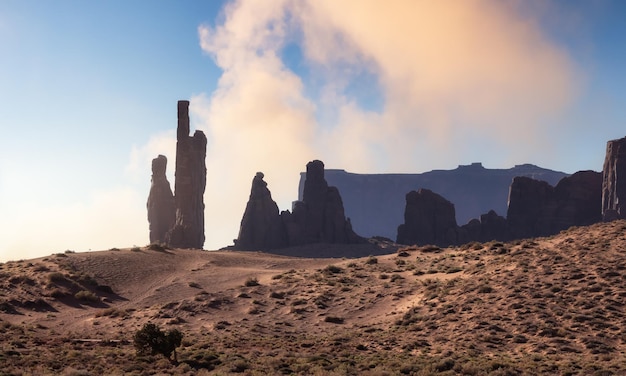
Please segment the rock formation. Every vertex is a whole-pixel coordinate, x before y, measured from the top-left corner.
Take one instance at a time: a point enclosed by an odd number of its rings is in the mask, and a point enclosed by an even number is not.
[[[171,190],[170,185],[166,177],[167,158],[163,155],[160,155],[152,160],[152,173],[150,193],[147,202],[147,207],[150,235],[150,243],[166,243],[166,233],[173,227],[175,220],[175,206],[174,197]]]
[[[307,176],[305,186],[305,194],[303,200],[294,202],[292,212],[284,211],[278,214],[278,207],[271,197],[262,173],[258,173],[253,180],[251,192],[241,224],[239,235],[235,242],[234,249],[245,250],[270,250],[284,247],[318,243],[335,244],[345,244],[360,243],[366,241],[353,231],[349,219],[345,218],[342,199],[337,188],[329,187],[324,177],[324,164],[318,160],[307,163]]]
[[[626,218],[626,208],[622,210],[621,203],[626,201],[626,137],[621,139],[613,140],[607,142],[605,159],[603,168],[602,189],[602,211],[603,219],[607,221]]]
[[[167,242],[171,247],[186,248],[202,248],[205,240],[204,229],[204,206],[203,197],[206,184],[206,168],[205,163],[207,139],[203,132],[197,130],[192,137],[189,136],[190,128],[188,111],[189,101],[178,101],[178,119],[176,155],[175,190],[176,218],[174,226],[167,236]]]
[[[526,178],[515,178],[511,186],[507,216],[508,225],[511,232],[511,238],[516,239],[529,237],[544,236],[555,234],[572,226],[579,226],[592,224],[601,221],[602,217],[601,207],[602,189],[602,174],[592,171],[580,171],[571,176],[564,178],[554,187],[544,182]]]
[[[459,244],[470,241],[474,241],[485,242],[493,240],[506,240],[510,238],[510,232],[508,226],[507,219],[497,214],[494,210],[490,210],[489,212],[480,216],[480,219],[473,219],[461,227],[459,239]]]
[[[306,177],[304,188],[303,200],[294,204],[292,214],[283,213],[290,245],[295,245],[317,243],[339,243],[344,244],[360,242],[364,240],[354,233],[349,219],[345,218],[344,209],[342,199],[336,187],[329,187],[324,177],[324,165],[322,161],[315,160],[308,163],[306,167]]]
[[[515,177],[510,187],[509,199],[507,215],[507,220],[511,233],[512,238],[520,239],[535,236],[543,236],[547,235],[547,231],[546,216],[548,212],[554,210],[552,197],[554,188],[546,182],[525,177]]]
[[[444,246],[457,243],[457,236],[458,228],[455,217],[455,209],[453,204],[441,196],[427,189],[421,189],[417,191],[411,191],[406,196],[406,205],[404,217],[405,221],[398,228],[397,242],[403,244],[431,244]]]
[[[258,172],[253,179],[250,196],[242,219],[238,238],[235,242],[235,248],[241,250],[270,250],[287,246],[286,230],[280,216],[279,209],[275,201],[273,201],[262,172]]]
[[[460,244],[470,241],[510,240],[555,234],[572,226],[580,226],[589,225],[601,221],[602,174],[592,171],[579,171],[571,176],[563,178],[554,188],[546,182],[524,177],[515,177],[510,188],[508,208],[506,219],[491,211],[459,228],[454,221],[454,206],[444,198],[428,190],[413,191],[406,195],[405,223],[398,228],[397,242],[403,244],[434,244],[442,246]]]
[[[329,186],[335,186],[341,192],[345,211],[349,214],[354,230],[365,237],[381,236],[389,238],[396,238],[398,224],[403,217],[406,193],[421,188],[425,188],[437,193],[454,203],[457,223],[462,224],[469,222],[473,218],[478,218],[480,214],[493,210],[500,215],[505,215],[507,211],[507,200],[512,179],[517,176],[524,176],[545,181],[554,186],[568,174],[543,168],[528,164],[523,164],[507,169],[491,169],[483,167],[479,162],[468,165],[463,165],[451,170],[436,170],[418,174],[359,174],[333,169],[325,169],[325,178]],[[303,200],[304,183],[307,173],[301,172],[298,200]]]

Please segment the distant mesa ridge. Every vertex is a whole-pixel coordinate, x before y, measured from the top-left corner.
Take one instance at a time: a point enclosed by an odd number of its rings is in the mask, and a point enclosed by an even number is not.
[[[506,215],[509,189],[514,177],[523,176],[545,181],[551,185],[555,185],[568,174],[543,168],[530,164],[521,164],[509,169],[486,169],[480,162],[467,165],[461,165],[452,170],[435,170],[419,174],[401,173],[379,174],[358,174],[336,169],[325,170],[325,177],[329,185],[335,186],[342,194],[345,211],[350,218],[353,228],[364,237],[381,236],[391,239],[396,239],[398,225],[403,222],[405,204],[405,196],[408,192],[427,189],[438,194],[454,203],[456,223],[466,223],[492,210],[499,215]],[[299,200],[303,197],[305,173],[301,173],[299,188]]]

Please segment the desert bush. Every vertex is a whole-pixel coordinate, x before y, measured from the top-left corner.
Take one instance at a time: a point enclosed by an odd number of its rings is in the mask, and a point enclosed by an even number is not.
[[[198,288],[198,289],[202,287],[196,282],[190,282],[189,281],[188,286],[194,288]]]
[[[167,247],[159,243],[152,243],[147,246],[148,250],[152,250],[160,252],[165,252],[167,248]]]
[[[463,270],[462,267],[458,266],[450,266],[446,271],[447,274],[452,274],[460,272]]]
[[[93,293],[93,292],[85,290],[81,290],[74,295],[75,298],[79,300],[93,302],[97,302],[100,300],[98,296]]]
[[[130,249],[133,252],[139,252],[141,251],[140,247],[135,246]]]
[[[327,275],[330,274],[337,274],[343,272],[343,270],[342,268],[335,265],[327,265],[322,271],[323,273]]]
[[[50,282],[61,282],[66,281],[66,278],[64,274],[60,272],[53,272],[47,275]]]
[[[270,297],[276,299],[284,299],[285,297],[285,293],[283,292],[277,292],[273,291],[270,293]]]
[[[439,247],[434,245],[426,245],[420,248],[421,253],[422,252],[427,253],[438,253],[442,251],[443,250]]]
[[[177,362],[176,348],[182,344],[183,333],[176,329],[171,330],[167,332],[163,332],[156,324],[150,323],[146,323],[143,327],[135,333],[133,338],[134,346],[138,355],[152,355],[161,354],[170,361]]]
[[[378,263],[378,259],[377,258],[373,256],[370,256],[366,259],[365,264],[370,265],[376,264]]]
[[[128,312],[127,311],[123,311],[115,308],[108,308],[95,313],[96,318],[105,316],[115,318],[120,317],[124,317],[128,316]]]
[[[344,318],[335,316],[327,316],[324,318],[324,322],[339,324],[343,324],[344,322]]]
[[[478,288],[478,293],[489,293],[493,292],[493,288],[491,286],[487,285],[483,285]]]
[[[257,277],[250,277],[245,281],[244,285],[247,287],[259,286],[260,284]]]

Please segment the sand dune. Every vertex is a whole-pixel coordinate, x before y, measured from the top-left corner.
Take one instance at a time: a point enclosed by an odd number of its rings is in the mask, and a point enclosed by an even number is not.
[[[418,247],[390,248],[391,254],[352,259],[302,258],[250,252],[139,248],[51,255],[45,258],[0,264],[0,322],[2,341],[0,359],[7,374],[233,374],[471,374],[626,374],[626,221],[617,222],[574,228],[552,237],[506,243],[470,244],[456,248]],[[158,357],[135,357],[131,335],[147,322],[155,322],[164,329],[177,328],[185,334],[177,365]]]

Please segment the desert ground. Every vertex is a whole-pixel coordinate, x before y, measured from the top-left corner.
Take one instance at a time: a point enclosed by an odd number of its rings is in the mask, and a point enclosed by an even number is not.
[[[387,244],[387,254],[356,258],[301,258],[253,252],[165,249],[156,245],[85,253],[66,252],[37,259],[0,263],[0,375],[204,375],[405,375],[626,375],[626,221],[617,221],[570,229],[551,237],[510,242],[474,243],[443,249],[434,246],[410,247]],[[175,363],[159,355],[136,355],[132,335],[149,321],[166,330],[176,329],[185,334]]]

